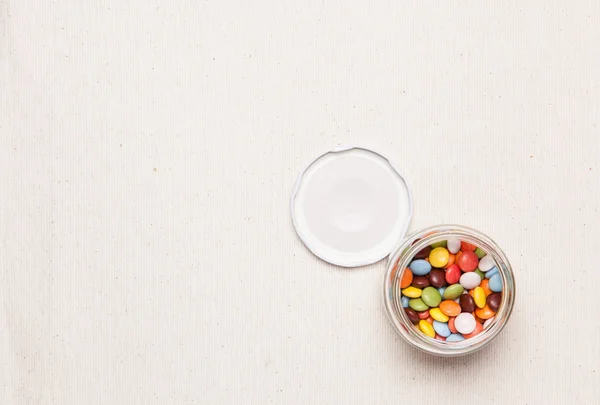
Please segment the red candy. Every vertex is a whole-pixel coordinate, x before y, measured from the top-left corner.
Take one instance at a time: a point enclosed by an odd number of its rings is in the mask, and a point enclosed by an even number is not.
[[[446,341],[446,338],[437,334],[436,333],[435,338],[436,340],[445,341]]]
[[[419,312],[418,313],[419,319],[424,320],[426,320],[430,315],[428,310],[425,311]]]
[[[473,251],[464,251],[460,256],[456,262],[459,268],[465,272],[469,272],[473,271],[477,268],[479,261],[476,255]]]
[[[476,245],[471,244],[467,242],[462,241],[461,244],[461,251],[465,252],[470,251],[475,251],[477,247]]]
[[[463,335],[466,340],[475,336],[483,331],[483,326],[481,323],[477,322],[476,321],[475,329],[472,333]]]
[[[458,283],[461,276],[461,271],[460,267],[456,264],[454,264],[447,268],[446,271],[445,278],[449,285],[455,284]]]

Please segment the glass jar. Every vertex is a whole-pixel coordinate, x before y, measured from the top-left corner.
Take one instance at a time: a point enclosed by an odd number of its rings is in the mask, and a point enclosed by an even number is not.
[[[511,266],[506,256],[496,243],[483,234],[473,229],[457,225],[443,225],[428,228],[417,232],[405,238],[396,250],[390,257],[384,283],[384,298],[386,311],[391,322],[398,333],[409,343],[422,351],[439,356],[450,357],[465,355],[477,351],[492,341],[504,327],[510,316],[513,308],[515,297],[515,283]],[[400,282],[403,273],[415,255],[425,247],[434,243],[455,238],[473,244],[479,247],[493,258],[503,281],[502,298],[500,305],[491,324],[480,333],[472,338],[457,342],[448,342],[432,339],[421,332],[408,318],[401,303]]]

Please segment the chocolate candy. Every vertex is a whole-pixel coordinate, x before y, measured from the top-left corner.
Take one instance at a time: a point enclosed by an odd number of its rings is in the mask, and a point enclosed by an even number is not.
[[[420,319],[416,311],[411,308],[405,308],[405,312],[411,322],[416,325],[417,324],[418,324]]]
[[[502,294],[498,292],[491,293],[493,294],[488,295],[486,302],[490,309],[491,309],[495,312],[497,311],[500,305],[502,298]]]
[[[430,286],[430,280],[428,277],[424,276],[418,276],[413,278],[411,285],[414,287],[421,289]]]
[[[476,307],[475,302],[472,296],[468,294],[463,294],[459,299],[462,312],[466,312],[470,313],[474,312]]]
[[[445,277],[446,277],[446,273],[444,270],[434,269],[430,272],[429,276],[429,280],[432,286],[438,288],[446,286],[448,284]]]

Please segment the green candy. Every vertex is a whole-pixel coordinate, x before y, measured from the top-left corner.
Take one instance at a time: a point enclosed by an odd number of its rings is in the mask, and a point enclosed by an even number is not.
[[[474,272],[479,275],[482,280],[485,279],[485,275],[481,270],[477,268]]]
[[[437,289],[433,287],[429,286],[431,287],[427,287],[422,291],[421,298],[424,303],[430,307],[436,307],[440,304],[442,299],[441,295]]]
[[[441,241],[431,244],[431,248],[434,249],[438,247],[445,247],[447,246],[447,242],[448,241],[445,240]]]
[[[464,291],[464,287],[462,285],[458,284],[455,284],[448,286],[444,292],[444,299],[448,299],[452,300],[458,298],[462,295]]]
[[[474,253],[475,253],[478,259],[479,259],[483,258],[486,254],[481,248],[477,247]]]
[[[409,300],[409,307],[418,312],[424,311],[428,309],[429,307],[425,304],[421,298],[417,298]]]

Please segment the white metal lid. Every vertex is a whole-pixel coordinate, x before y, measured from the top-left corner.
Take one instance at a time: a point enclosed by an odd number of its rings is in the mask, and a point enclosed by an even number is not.
[[[346,147],[327,152],[316,159],[302,172],[295,185],[291,201],[292,218],[296,231],[303,242],[316,256],[332,264],[347,267],[358,267],[376,262],[387,256],[405,235],[412,215],[412,200],[409,187],[395,165],[381,155],[368,149],[356,147]]]

